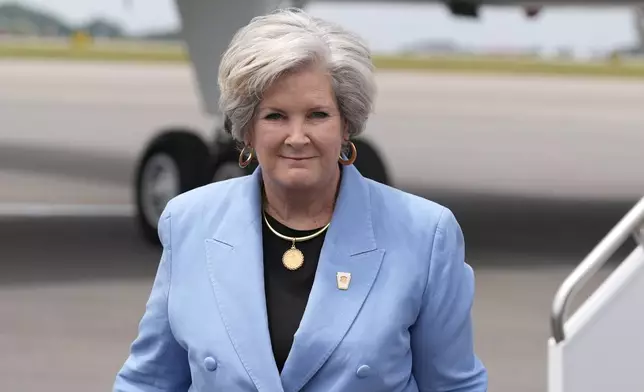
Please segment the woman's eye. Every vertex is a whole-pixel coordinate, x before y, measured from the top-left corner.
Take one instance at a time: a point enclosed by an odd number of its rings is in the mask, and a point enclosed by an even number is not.
[[[270,120],[277,120],[282,118],[282,115],[279,113],[269,113],[265,118],[265,119]]]
[[[324,118],[328,117],[328,114],[324,112],[313,112],[311,115],[311,117],[318,119]]]

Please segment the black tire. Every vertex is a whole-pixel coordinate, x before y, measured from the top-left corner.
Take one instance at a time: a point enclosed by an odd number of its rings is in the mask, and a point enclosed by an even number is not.
[[[158,200],[154,206],[150,205],[148,188],[150,184],[144,182],[148,181],[147,175],[154,175],[148,170],[153,170],[153,165],[158,165],[162,161],[168,169],[173,165],[172,176],[176,175],[172,189],[165,194],[172,197],[203,185],[209,183],[210,156],[208,146],[196,134],[186,131],[179,130],[166,132],[153,139],[142,155],[137,166],[134,185],[135,193],[137,222],[144,238],[152,244],[159,244],[157,230],[158,216],[165,205],[164,200]]]
[[[386,185],[392,185],[384,162],[376,149],[368,142],[363,139],[357,139],[352,142],[355,144],[357,152],[357,158],[354,165],[363,176]]]

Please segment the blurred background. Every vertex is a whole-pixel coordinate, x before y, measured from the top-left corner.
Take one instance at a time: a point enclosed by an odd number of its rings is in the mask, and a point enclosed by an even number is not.
[[[454,211],[465,232],[468,259],[477,273],[477,292],[474,314],[477,351],[490,370],[490,392],[546,391],[550,306],[558,285],[644,194],[644,14],[634,6],[581,5],[562,7],[484,6],[477,10],[460,1],[449,5],[418,1],[414,3],[311,2],[304,9],[337,22],[363,36],[374,50],[379,93],[375,112],[358,147],[358,168],[367,176],[442,203]],[[154,235],[155,218],[170,196],[208,182],[240,175],[235,148],[220,130],[220,122],[207,111],[214,67],[195,73],[188,59],[179,11],[172,0],[37,0],[0,2],[0,246],[0,391],[108,391],[136,333],[160,255]],[[584,292],[590,292],[634,246],[629,242]]]

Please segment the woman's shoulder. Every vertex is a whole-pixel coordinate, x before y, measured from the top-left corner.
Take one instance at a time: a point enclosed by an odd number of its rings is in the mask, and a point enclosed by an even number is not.
[[[452,215],[451,210],[445,206],[437,202],[406,191],[373,181],[369,181],[372,207],[372,211],[377,214],[383,214],[389,216],[398,216],[402,221],[419,222],[426,224],[430,221],[439,221],[443,215]]]
[[[234,198],[234,191],[248,179],[249,175],[237,178],[229,179],[208,184],[195,188],[180,194],[171,199],[167,204],[164,215],[173,217],[194,215],[200,216],[203,212],[205,206],[212,208],[221,205]]]
[[[454,213],[447,207],[437,202],[393,187],[370,181],[370,198],[372,223],[376,232],[390,240],[394,239],[398,241],[404,239],[405,243],[414,243],[423,244],[428,242],[432,243],[437,234],[453,233],[458,236],[462,235],[460,226]]]
[[[404,265],[408,271],[423,271],[418,276],[428,276],[429,280],[440,279],[441,271],[456,271],[464,263],[464,236],[460,226],[453,212],[447,207],[434,201],[394,188],[370,181],[371,217],[373,230],[378,246],[385,249],[397,266]]]

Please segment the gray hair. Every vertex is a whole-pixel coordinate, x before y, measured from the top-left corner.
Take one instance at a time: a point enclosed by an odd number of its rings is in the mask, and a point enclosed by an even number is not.
[[[253,18],[250,23],[237,32],[222,57],[218,77],[218,81],[221,93],[219,105],[227,124],[227,131],[238,141],[243,141],[264,91],[280,76],[315,63],[321,64],[330,74],[333,88],[340,112],[348,127],[349,136],[354,137],[363,132],[372,107],[376,90],[370,51],[361,38],[337,25],[309,15],[301,10],[288,8],[275,11],[266,15]]]

